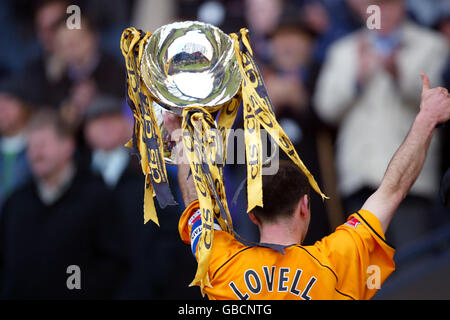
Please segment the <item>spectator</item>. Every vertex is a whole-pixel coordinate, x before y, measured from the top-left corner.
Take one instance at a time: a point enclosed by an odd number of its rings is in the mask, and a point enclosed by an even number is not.
[[[74,4],[80,7],[82,14],[87,14],[92,21],[95,21],[101,44],[101,48],[112,56],[116,58],[119,62],[123,62],[123,56],[120,49],[120,42],[119,40],[124,29],[130,25],[138,27],[132,22],[130,23],[133,8],[137,6],[137,0],[98,0],[94,1],[90,0],[71,0],[69,4]],[[154,20],[154,17],[159,15],[159,11],[152,7],[152,16],[146,15],[147,20]]]
[[[27,182],[30,177],[30,172],[27,158],[26,157],[26,148],[27,140],[25,131],[30,111],[27,103],[23,98],[23,93],[14,80],[5,80],[0,86],[0,215],[2,211],[2,205],[6,198],[15,190]]]
[[[340,126],[337,142],[337,165],[340,191],[345,201],[347,213],[354,212],[381,181],[390,156],[401,143],[409,128],[419,107],[420,91],[420,72],[426,72],[432,80],[433,85],[439,85],[448,50],[445,41],[437,34],[414,24],[407,20],[403,0],[378,0],[374,2],[381,7],[381,30],[362,30],[336,42],[331,48],[319,79],[315,99],[317,110],[323,120]],[[434,137],[424,169],[393,221],[389,237],[398,247],[427,231],[427,214],[429,207],[429,201],[435,197],[439,185],[438,170],[438,140]],[[403,235],[402,230],[408,230],[408,235]]]
[[[60,24],[56,31],[55,46],[56,53],[67,67],[67,71],[64,80],[70,82],[70,89],[66,93],[69,98],[64,103],[64,108],[65,116],[76,123],[82,119],[87,107],[97,94],[108,94],[120,99],[124,98],[125,94],[125,70],[123,64],[118,63],[116,59],[106,52],[100,50],[99,43],[99,37],[93,24],[85,16],[81,16],[81,29],[68,29],[65,22]]]
[[[29,141],[27,151],[34,180],[13,194],[5,204],[0,226],[0,293],[2,298],[23,299],[99,299],[113,298],[122,284],[128,272],[130,246],[124,232],[122,218],[118,213],[115,199],[100,180],[78,168],[74,160],[75,143],[71,131],[54,112],[40,111],[31,119]],[[69,275],[68,266],[76,265],[81,269],[80,280],[81,289],[69,290],[67,283]]]
[[[143,263],[149,252],[145,250],[153,241],[152,236],[156,234],[143,225],[143,195],[144,177],[139,171],[138,164],[130,156],[129,151],[123,146],[130,137],[130,127],[127,119],[123,116],[120,101],[108,96],[97,96],[90,105],[85,115],[84,135],[88,145],[92,150],[90,165],[91,170],[102,177],[109,189],[113,191],[118,202],[120,212],[127,224],[121,227],[127,231],[127,237],[132,243],[133,270],[130,274],[131,280],[127,281],[125,292],[121,292],[121,297],[126,297],[143,298],[152,298],[151,272],[143,270]]]
[[[29,61],[21,74],[21,80],[25,86],[31,87],[33,85],[37,86],[39,90],[39,104],[59,106],[69,88],[69,83],[63,80],[66,71],[66,67],[61,58],[56,55],[55,41],[56,31],[61,22],[65,21],[66,13],[66,9],[69,3],[63,0],[43,0],[37,2],[34,8],[34,24],[37,36],[40,46],[40,52],[38,56]]]
[[[331,44],[340,38],[356,30],[361,24],[361,20],[359,16],[360,8],[364,1],[358,0],[344,0],[340,1],[330,0],[302,0],[303,5],[300,7],[299,16],[302,21],[318,35],[314,50],[314,56],[319,63],[323,63],[326,54]],[[365,14],[365,6],[364,11]]]
[[[113,189],[118,185],[124,173],[129,169],[130,161],[129,151],[123,145],[130,139],[132,130],[130,123],[123,115],[121,101],[107,96],[97,96],[89,106],[86,115],[85,132],[85,136],[89,145],[93,150],[91,166],[93,170],[100,174],[107,186]],[[139,180],[140,187],[145,182]]]
[[[252,47],[255,53],[256,59],[263,64],[270,62],[272,51],[268,37],[276,28],[280,20],[284,7],[284,2],[281,0],[245,0],[245,17],[251,35]]]
[[[312,55],[312,49],[315,42],[314,36],[310,30],[295,22],[286,22],[281,24],[273,33],[271,39],[271,44],[273,51],[271,62],[264,75],[269,90],[269,94],[276,110],[281,113],[284,108],[289,108],[295,113],[300,113],[308,108],[310,103],[310,94],[314,89],[316,79],[319,68],[315,62]]]
[[[66,23],[67,15],[66,11],[71,2],[63,0],[41,0],[36,5],[34,14],[36,34],[41,46],[41,54],[34,59],[30,61],[22,74],[22,78],[25,83],[31,82],[38,83],[41,92],[40,97],[40,104],[60,107],[63,101],[74,108],[69,108],[66,116],[78,119],[77,113],[82,111],[98,91],[108,93],[120,97],[124,96],[124,68],[115,55],[116,50],[111,54],[105,50],[101,49],[100,36],[93,24],[86,16],[81,16],[81,29],[69,29]],[[114,30],[116,38],[121,34]],[[124,7],[128,5],[119,1]],[[98,7],[95,11],[99,16]],[[65,101],[69,95],[69,101]]]

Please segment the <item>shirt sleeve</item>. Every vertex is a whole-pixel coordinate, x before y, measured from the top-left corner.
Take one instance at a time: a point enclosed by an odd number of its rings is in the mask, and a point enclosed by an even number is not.
[[[200,235],[197,231],[197,237],[191,238],[192,234],[195,229],[201,228],[201,220],[199,204],[198,200],[191,203],[184,211],[180,218],[178,228],[181,239],[186,245],[191,245],[191,250],[193,247],[193,243],[197,241]],[[193,253],[195,257],[195,249]]]
[[[199,205],[199,201],[195,200],[186,208],[181,217],[179,223],[178,227],[180,236],[182,241],[186,244],[190,245],[192,253],[196,259],[197,255],[198,242],[202,233],[201,211]],[[214,217],[214,230],[221,230],[221,229],[216,219]]]
[[[318,242],[314,246],[322,255],[326,256],[327,260],[337,279],[337,285],[336,289],[354,299],[369,299],[373,297],[382,284],[395,269],[395,265],[393,259],[395,249],[387,243],[379,220],[371,213],[365,210],[362,210],[350,216],[346,223],[338,227],[334,233]]]

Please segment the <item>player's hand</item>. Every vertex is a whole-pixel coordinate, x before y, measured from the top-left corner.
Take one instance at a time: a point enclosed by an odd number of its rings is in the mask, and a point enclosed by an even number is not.
[[[179,116],[173,113],[169,112],[165,112],[164,117],[164,126],[170,135],[172,140],[178,142],[181,138],[182,137],[181,132],[182,118]]]
[[[422,80],[423,84],[422,89],[420,112],[426,114],[426,116],[433,120],[436,125],[441,124],[447,122],[450,118],[450,97],[447,89],[441,87],[433,88],[430,87],[430,81],[427,75],[423,73],[421,73]]]

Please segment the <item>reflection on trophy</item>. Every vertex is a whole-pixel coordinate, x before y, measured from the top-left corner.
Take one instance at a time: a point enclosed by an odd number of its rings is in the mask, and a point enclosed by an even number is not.
[[[181,115],[183,107],[200,106],[210,110],[227,102],[239,91],[242,79],[235,55],[233,39],[216,27],[205,23],[188,21],[173,23],[162,27],[155,31],[149,39],[145,47],[141,62],[141,76],[150,93],[155,97],[158,102],[153,104],[156,118],[162,135],[164,146],[164,155],[166,163],[173,163],[175,153],[173,149],[175,145],[170,140],[163,124],[164,112],[172,112]]]

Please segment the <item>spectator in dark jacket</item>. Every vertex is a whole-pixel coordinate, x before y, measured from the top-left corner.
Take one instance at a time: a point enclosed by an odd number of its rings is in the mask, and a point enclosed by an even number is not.
[[[125,224],[117,210],[115,199],[100,180],[77,166],[74,160],[75,145],[73,135],[54,113],[41,111],[31,121],[29,141],[27,150],[34,181],[14,193],[5,204],[0,224],[0,292],[1,298],[18,299],[105,299],[115,297],[127,275],[130,249],[123,228]]]

